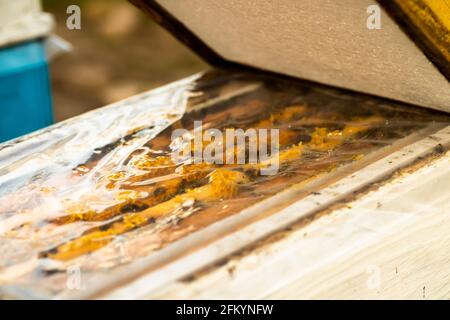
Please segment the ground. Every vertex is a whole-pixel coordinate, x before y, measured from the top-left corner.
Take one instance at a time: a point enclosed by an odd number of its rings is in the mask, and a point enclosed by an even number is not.
[[[127,97],[173,81],[208,68],[199,58],[127,1],[123,0],[91,0],[87,1],[43,0],[44,10],[53,14],[57,22],[55,33],[72,44],[74,50],[57,58],[50,64],[52,80],[55,120],[60,121],[95,108],[103,106]],[[69,4],[78,4],[81,9],[81,30],[69,30],[66,26],[67,13],[66,9]]]

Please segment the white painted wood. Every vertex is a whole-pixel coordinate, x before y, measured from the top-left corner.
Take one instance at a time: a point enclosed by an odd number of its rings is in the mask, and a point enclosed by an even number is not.
[[[50,14],[42,12],[40,2],[40,0],[15,0],[11,1],[3,0],[0,3],[0,47],[44,36],[49,34],[53,28],[54,24],[53,18]]]
[[[185,0],[181,6],[179,0],[156,0],[210,47],[223,57],[229,60],[272,71],[335,86],[373,94],[450,112],[450,84],[418,48],[387,14],[380,7],[381,21],[381,29],[367,29],[368,10],[375,2],[371,0],[279,0],[273,1],[243,0]]]

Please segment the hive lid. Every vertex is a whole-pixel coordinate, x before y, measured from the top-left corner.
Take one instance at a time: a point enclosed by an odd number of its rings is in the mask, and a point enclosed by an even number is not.
[[[417,0],[405,2],[396,1],[380,1],[379,7],[369,0],[317,1],[311,0],[245,1],[239,0],[219,1],[185,0],[181,6],[178,0],[130,0],[208,62],[217,66],[246,66],[344,88],[385,97],[443,111],[450,112],[450,64],[449,23],[445,18],[450,15],[450,7],[444,6],[444,0],[439,3],[427,0]],[[373,29],[375,19],[379,11],[380,28]],[[402,21],[399,26],[396,21]]]

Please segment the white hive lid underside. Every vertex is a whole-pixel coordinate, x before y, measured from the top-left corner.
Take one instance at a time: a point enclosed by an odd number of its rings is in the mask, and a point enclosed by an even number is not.
[[[381,29],[368,29],[366,21],[369,16],[366,9],[374,2],[369,0],[344,0],[340,1],[328,0],[319,1],[311,0],[243,1],[235,0],[221,1],[185,0],[181,6],[178,0],[157,0],[158,3],[180,21],[207,45],[225,59],[263,69],[321,83],[385,97],[426,107],[450,112],[450,83],[387,14],[381,9]]]

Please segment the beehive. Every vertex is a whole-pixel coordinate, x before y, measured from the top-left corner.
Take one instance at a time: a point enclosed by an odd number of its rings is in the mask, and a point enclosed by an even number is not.
[[[324,215],[332,218],[339,202],[349,203],[367,190],[388,181],[394,172],[417,161],[413,171],[445,157],[449,139],[447,115],[368,96],[302,82],[254,74],[216,71],[202,75],[197,75],[84,115],[3,145],[0,150],[0,224],[2,233],[0,276],[2,295],[17,297],[129,297],[172,296],[195,297],[192,287],[203,285],[201,273],[199,282],[189,283],[180,291],[174,283],[212,267],[226,257],[232,261],[232,254],[253,246],[262,239],[271,239],[290,225],[312,226]],[[267,128],[279,130],[279,152],[271,155],[279,160],[279,170],[273,175],[260,175],[267,162],[237,164],[195,163],[175,162],[172,156],[175,151],[171,134],[182,127],[191,133],[195,120],[202,120],[204,130]],[[213,297],[228,297],[236,282],[230,281],[211,293]],[[259,268],[254,268],[252,275],[260,277]],[[250,286],[244,297],[252,296]],[[208,145],[202,140],[201,150]]]

